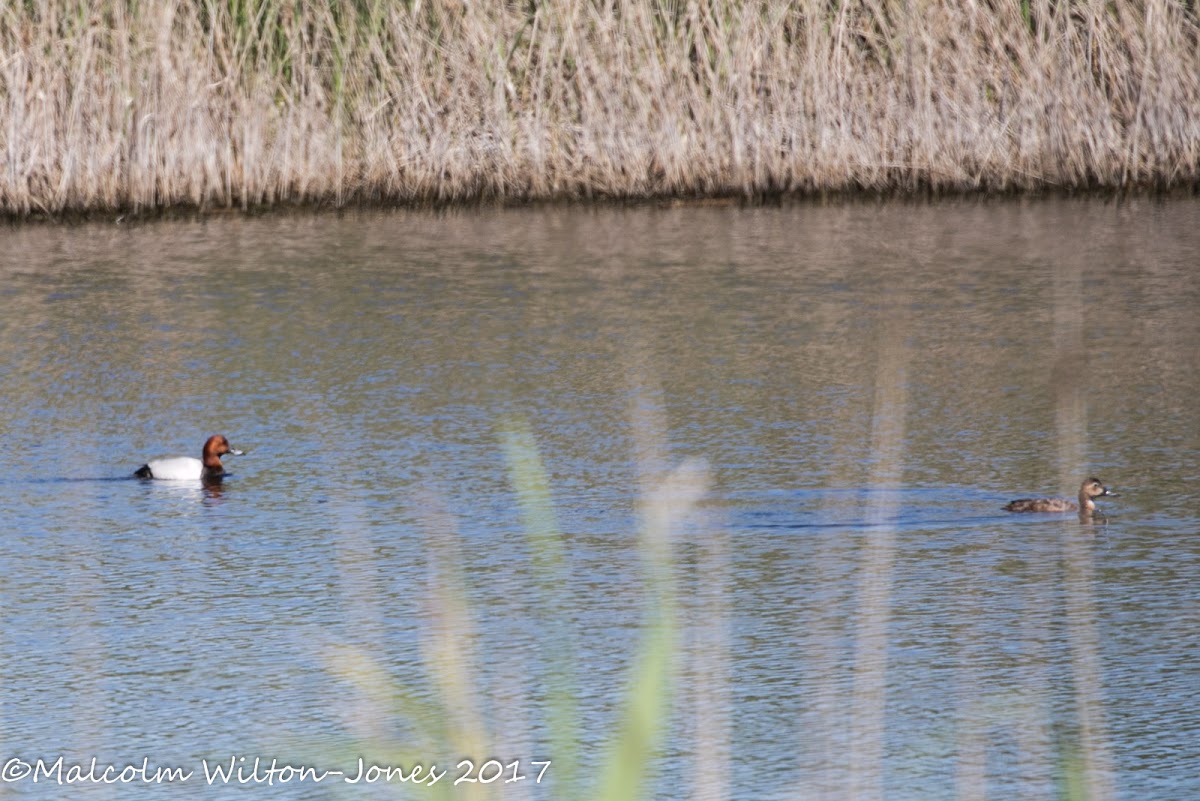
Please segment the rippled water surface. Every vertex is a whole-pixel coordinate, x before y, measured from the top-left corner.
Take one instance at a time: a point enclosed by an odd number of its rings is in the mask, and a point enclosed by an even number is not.
[[[175,782],[80,783],[70,793],[105,798],[580,798],[641,796],[668,799],[1190,799],[1200,792],[1200,202],[1041,201],[974,204],[481,210],[442,214],[388,212],[140,224],[38,225],[0,230],[0,520],[0,747],[11,797],[63,798],[55,778],[21,776],[23,764],[123,766],[178,767],[195,775]],[[241,757],[329,771],[435,762],[450,772],[433,791],[326,779],[207,784],[203,767]],[[150,456],[198,453],[211,432],[245,449],[220,487],[134,480],[129,475]],[[1093,473],[1119,492],[1096,518],[1003,513],[1007,499],[1044,493],[1071,495]],[[527,780],[450,786],[462,759],[495,760]]]

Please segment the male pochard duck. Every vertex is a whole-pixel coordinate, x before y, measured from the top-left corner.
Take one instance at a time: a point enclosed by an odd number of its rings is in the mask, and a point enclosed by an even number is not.
[[[241,455],[244,451],[233,449],[223,435],[213,435],[205,442],[202,453],[202,459],[182,456],[163,458],[150,461],[135,471],[134,475],[139,478],[148,479],[177,480],[202,480],[208,482],[218,482],[226,474],[220,457],[226,454]]]
[[[1082,483],[1078,496],[1078,503],[1062,498],[1051,498],[1021,499],[1012,501],[1003,508],[1007,511],[1014,512],[1058,512],[1079,511],[1081,515],[1089,515],[1097,509],[1093,499],[1102,496],[1117,496],[1111,491],[1097,478],[1089,478]]]

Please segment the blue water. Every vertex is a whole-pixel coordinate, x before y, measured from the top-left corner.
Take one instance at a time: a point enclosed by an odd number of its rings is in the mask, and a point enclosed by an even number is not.
[[[1200,277],[1196,203],[1038,202],[971,204],[401,212],[6,229],[0,265],[0,434],[0,622],[0,753],[13,771],[1,792],[15,797],[222,798],[593,797],[607,772],[657,611],[676,609],[667,680],[654,715],[661,738],[642,795],[655,798],[1063,798],[1177,799],[1200,796],[1199,514]],[[207,434],[222,433],[247,454],[226,459],[231,474],[218,488],[130,479],[147,457],[198,453]],[[536,538],[502,444],[505,430],[530,430],[548,483],[553,547]],[[64,765],[180,767],[194,775],[176,782],[58,783],[19,776],[23,762]],[[1119,491],[1098,519],[1006,513],[1010,498],[1072,493],[1092,473]],[[205,781],[204,767],[241,757],[348,774],[274,784]],[[437,764],[451,772],[432,789],[347,783],[360,758],[377,765]],[[534,760],[553,760],[543,780],[450,786],[464,757],[535,774]],[[653,521],[664,521],[670,582],[653,583]],[[577,740],[579,782],[568,787],[562,736]],[[573,698],[570,727],[554,722],[556,687]],[[684,463],[689,477],[663,500],[658,488]]]

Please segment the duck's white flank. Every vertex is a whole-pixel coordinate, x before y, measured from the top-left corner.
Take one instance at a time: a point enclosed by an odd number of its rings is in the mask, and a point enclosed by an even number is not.
[[[196,481],[202,478],[204,466],[201,460],[193,457],[178,456],[152,460],[147,463],[152,478],[162,480],[179,480]]]

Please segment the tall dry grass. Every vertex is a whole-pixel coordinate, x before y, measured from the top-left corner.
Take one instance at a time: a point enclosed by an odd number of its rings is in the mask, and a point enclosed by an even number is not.
[[[743,195],[852,189],[960,191],[1065,187],[1195,186],[1200,172],[1200,27],[1195,3],[1178,0],[757,0],[574,0],[503,2],[423,0],[18,0],[0,5],[0,211],[19,215],[42,211],[365,201],[399,202],[604,196]]]

